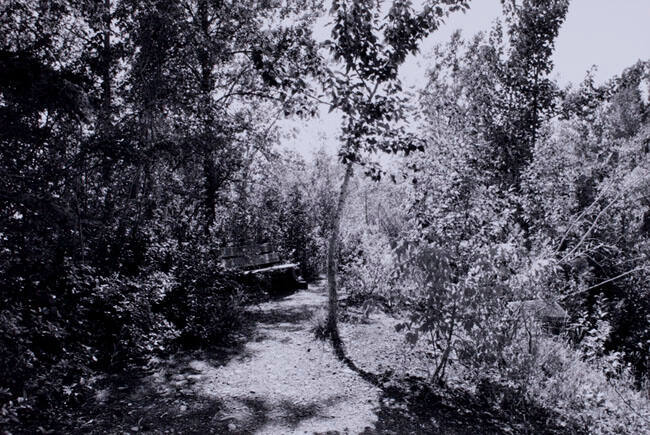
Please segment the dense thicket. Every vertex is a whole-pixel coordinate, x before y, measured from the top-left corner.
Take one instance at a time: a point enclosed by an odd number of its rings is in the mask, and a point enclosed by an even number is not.
[[[512,389],[563,413],[578,416],[596,433],[642,430],[647,424],[646,402],[628,397],[616,405],[621,390],[638,389],[647,397],[650,347],[650,283],[648,219],[650,212],[647,196],[650,189],[649,119],[650,63],[641,60],[604,84],[596,86],[590,73],[579,86],[561,89],[551,78],[553,43],[567,10],[568,2],[551,0],[504,3],[505,23],[497,22],[492,29],[465,40],[458,32],[447,45],[436,47],[426,87],[421,94],[421,135],[428,147],[403,161],[404,180],[393,188],[375,187],[370,203],[389,203],[389,198],[401,197],[400,204],[354,231],[341,278],[350,303],[401,312],[407,319],[398,327],[405,330],[407,341],[431,346],[431,376],[441,383],[466,378],[486,397],[503,397]],[[518,303],[531,300],[560,305],[568,311],[568,319],[558,335],[549,335]],[[368,199],[358,197],[353,202],[358,221]]]
[[[225,245],[272,241],[287,260],[301,261],[304,276],[315,276],[322,250],[316,228],[328,226],[317,204],[327,200],[326,192],[313,193],[309,178],[318,177],[318,169],[280,155],[271,148],[278,139],[274,122],[282,115],[309,115],[314,109],[305,99],[306,77],[318,74],[319,60],[309,27],[318,3],[187,0],[182,2],[110,0],[100,2],[11,0],[0,5],[0,231],[0,407],[0,423],[41,413],[82,397],[89,389],[94,370],[117,369],[179,343],[203,346],[227,339],[241,320],[242,306],[255,290],[221,269],[218,251]]]
[[[422,136],[428,144],[427,151],[406,159],[404,182],[392,189],[372,187],[371,203],[389,202],[390,195],[401,198],[401,203],[369,220],[361,214],[368,206],[367,196],[354,199],[354,213],[366,237],[378,237],[386,243],[369,242],[373,248],[395,257],[387,263],[388,275],[402,271],[401,282],[383,294],[410,292],[404,281],[415,281],[415,295],[406,297],[425,311],[415,311],[411,325],[419,336],[432,333],[442,355],[450,345],[458,353],[460,345],[467,346],[467,354],[477,359],[483,347],[495,364],[500,362],[495,350],[506,344],[499,323],[507,319],[508,302],[531,299],[556,300],[570,311],[575,344],[598,333],[601,347],[591,353],[610,356],[633,370],[640,383],[648,376],[648,217],[647,195],[650,179],[648,156],[650,64],[640,61],[603,85],[596,86],[589,74],[580,86],[562,89],[550,79],[553,42],[567,9],[566,1],[524,2],[515,9],[505,8],[506,22],[466,40],[456,33],[447,45],[436,48],[429,81],[421,96],[424,121],[421,126]],[[362,251],[369,246],[364,243],[359,251],[368,280],[383,255]],[[452,345],[460,328],[464,336],[462,342]],[[353,279],[360,271],[344,273],[344,279]]]
[[[575,329],[578,341],[598,326],[603,342],[601,352],[618,355],[620,362],[632,366],[640,381],[648,374],[648,308],[647,195],[649,181],[647,91],[650,69],[647,62],[639,62],[605,85],[596,88],[589,78],[577,89],[557,90],[532,118],[548,119],[535,130],[522,131],[514,126],[508,127],[529,140],[515,142],[526,145],[529,158],[520,160],[520,175],[516,184],[503,186],[498,168],[500,156],[486,157],[485,150],[511,149],[509,136],[492,136],[493,122],[512,121],[509,111],[524,112],[506,86],[489,87],[494,80],[480,81],[479,62],[487,69],[499,69],[510,52],[499,56],[494,52],[503,46],[498,25],[490,35],[479,35],[467,44],[457,35],[445,50],[446,57],[432,73],[430,87],[424,94],[428,124],[424,129],[438,145],[430,154],[419,157],[420,172],[414,194],[418,238],[435,247],[444,259],[443,269],[448,285],[461,285],[460,293],[447,301],[452,312],[441,317],[460,315],[454,305],[471,298],[469,316],[474,320],[475,310],[503,310],[507,301],[541,298],[557,300],[569,309],[580,326]],[[476,279],[486,288],[477,296]],[[498,101],[511,101],[507,106]]]

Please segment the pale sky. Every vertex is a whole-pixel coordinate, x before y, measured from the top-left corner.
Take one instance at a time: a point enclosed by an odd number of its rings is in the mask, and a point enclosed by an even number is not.
[[[553,77],[563,86],[569,83],[579,83],[594,64],[597,68],[596,79],[600,84],[638,61],[650,59],[650,0],[572,0],[566,19],[561,28],[555,46]],[[418,56],[411,56],[402,67],[401,76],[405,88],[420,89],[425,82],[424,75],[427,68],[434,61],[427,56],[435,44],[447,42],[455,29],[461,29],[466,38],[479,31],[489,29],[494,20],[502,15],[500,0],[472,0],[468,13],[452,15],[444,25],[424,41]],[[282,124],[288,134],[282,141],[284,147],[295,150],[309,158],[314,150],[323,145],[328,151],[335,153],[337,149],[337,137],[339,129],[340,115],[323,113],[320,118],[304,121],[286,120]],[[330,34],[325,25],[329,19],[324,18],[316,24],[315,35],[325,40]]]

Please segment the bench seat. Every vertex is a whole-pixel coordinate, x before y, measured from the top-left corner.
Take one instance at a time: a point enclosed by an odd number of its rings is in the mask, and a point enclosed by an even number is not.
[[[228,269],[235,269],[240,271],[245,275],[262,275],[269,284],[272,291],[292,291],[296,289],[307,289],[307,283],[298,278],[296,273],[300,265],[296,263],[282,263],[279,254],[274,251],[270,243],[223,248],[221,252],[222,265]]]

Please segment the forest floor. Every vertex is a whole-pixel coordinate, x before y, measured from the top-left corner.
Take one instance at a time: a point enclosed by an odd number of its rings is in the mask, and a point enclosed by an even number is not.
[[[93,404],[88,404],[76,421],[74,431],[84,433],[195,433],[316,434],[489,433],[561,433],[545,423],[558,419],[542,410],[506,410],[492,406],[460,389],[431,390],[427,385],[426,349],[406,346],[394,327],[397,320],[384,314],[373,314],[368,317],[348,313],[346,322],[341,324],[341,335],[346,344],[347,360],[343,363],[333,354],[330,344],[316,340],[312,329],[326,302],[323,285],[318,283],[309,289],[251,307],[249,314],[250,320],[237,346],[208,351],[178,354],[165,360],[152,360],[148,369],[130,378],[120,377],[98,393]]]

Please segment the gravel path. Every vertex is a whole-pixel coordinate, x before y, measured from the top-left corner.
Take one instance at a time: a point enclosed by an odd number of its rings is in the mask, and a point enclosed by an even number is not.
[[[323,318],[326,296],[321,283],[282,299],[277,299],[252,308],[238,345],[201,351],[177,353],[164,360],[153,359],[146,369],[146,375],[118,376],[110,385],[117,385],[97,392],[94,404],[90,403],[77,419],[75,427],[63,433],[132,434],[346,434],[381,435],[422,434],[580,433],[576,425],[549,426],[549,422],[562,421],[561,417],[531,403],[522,408],[496,406],[461,388],[432,389],[428,381],[430,351],[424,342],[412,347],[405,345],[403,336],[395,331],[396,319],[381,313],[365,316],[352,309],[344,311],[340,331],[346,349],[347,365],[336,358],[329,343],[317,341],[311,331],[318,318]]]
[[[314,323],[313,317],[325,306],[326,298],[322,286],[316,286],[285,298],[265,303],[253,309],[258,320],[251,339],[224,364],[211,360],[194,359],[178,367],[181,374],[160,373],[159,382],[171,378],[182,384],[184,375],[190,381],[188,387],[196,395],[220,403],[219,410],[213,418],[216,423],[226,423],[229,430],[234,433],[277,434],[332,433],[359,433],[374,426],[376,419],[373,409],[377,406],[380,392],[335,358],[329,345],[315,340],[310,328]]]

